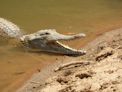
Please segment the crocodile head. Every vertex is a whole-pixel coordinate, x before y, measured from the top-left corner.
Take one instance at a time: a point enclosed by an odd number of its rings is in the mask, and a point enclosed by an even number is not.
[[[78,50],[71,48],[70,47],[65,45],[58,41],[65,40],[71,40],[79,38],[85,37],[85,34],[81,33],[73,35],[64,35],[56,32],[55,29],[50,29],[48,30],[41,30],[35,33],[27,35],[25,35],[20,38],[22,43],[23,43],[30,48],[35,49],[39,51],[43,51],[57,53],[61,54],[70,55],[76,56],[83,55],[87,52],[86,51],[80,50]]]

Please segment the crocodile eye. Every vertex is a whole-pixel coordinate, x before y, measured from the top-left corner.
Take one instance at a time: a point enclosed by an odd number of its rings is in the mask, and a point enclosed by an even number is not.
[[[50,34],[46,32],[45,34],[48,35]]]
[[[41,34],[40,35],[40,36],[45,35],[49,35],[51,33],[46,33],[48,32]]]

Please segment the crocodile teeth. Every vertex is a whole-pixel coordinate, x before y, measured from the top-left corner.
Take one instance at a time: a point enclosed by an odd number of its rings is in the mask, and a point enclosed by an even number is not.
[[[58,41],[56,41],[58,44],[65,48],[69,49],[73,51],[79,51],[77,50],[72,48],[66,45],[65,45]]]
[[[55,42],[59,45],[60,45],[60,48],[62,48],[66,51],[64,52],[68,54],[71,55],[69,54],[74,55],[82,55],[86,54],[86,51],[82,50],[80,50],[74,49],[66,45],[65,45],[58,41]]]

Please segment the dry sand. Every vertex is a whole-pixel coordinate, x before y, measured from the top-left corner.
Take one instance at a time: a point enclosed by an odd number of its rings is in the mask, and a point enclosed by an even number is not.
[[[90,43],[88,45],[83,48],[87,50],[87,54],[84,56],[73,58],[67,59],[63,65],[62,62],[51,65],[42,71],[34,74],[31,79],[26,82],[25,83],[21,88],[16,91],[19,92],[122,92],[122,29],[119,29],[108,32],[102,35]]]

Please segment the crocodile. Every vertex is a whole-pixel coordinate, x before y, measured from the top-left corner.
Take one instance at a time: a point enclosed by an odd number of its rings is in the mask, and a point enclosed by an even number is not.
[[[86,51],[84,50],[80,50],[74,49],[66,45],[65,45],[59,41],[65,41],[72,40],[85,37],[86,35],[84,33],[80,33],[71,35],[64,35],[59,33],[54,29],[50,29],[40,30],[34,33],[30,34],[24,34],[19,27],[12,22],[3,18],[0,18],[0,36],[3,37],[7,38],[18,39],[18,41],[20,41],[24,46],[37,51],[42,51],[54,53],[67,55],[72,56],[78,56],[86,54]]]

